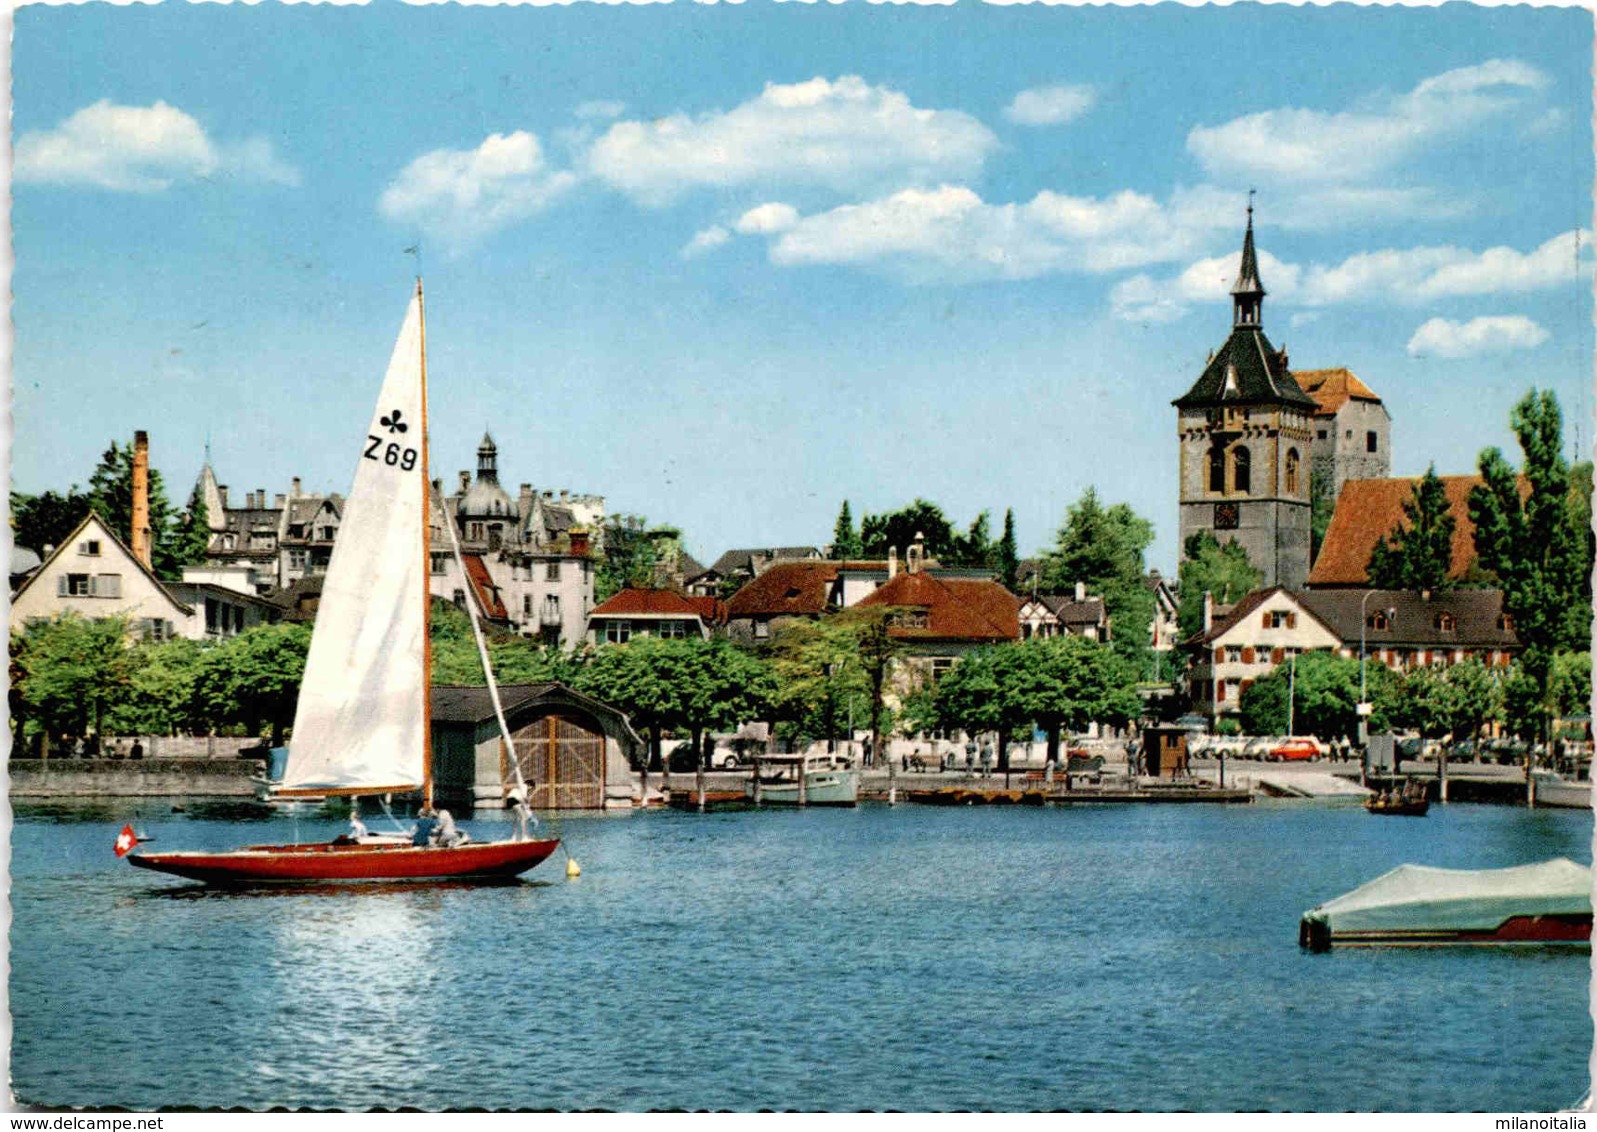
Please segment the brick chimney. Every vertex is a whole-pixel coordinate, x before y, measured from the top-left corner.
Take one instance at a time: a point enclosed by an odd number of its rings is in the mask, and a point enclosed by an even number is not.
[[[143,429],[135,432],[132,470],[132,515],[131,548],[133,554],[148,570],[152,565],[152,532],[150,527],[148,435]]]
[[[570,550],[574,556],[587,556],[590,552],[590,534],[586,531],[573,530],[569,532]]]
[[[924,533],[917,532],[916,537],[906,553],[906,572],[913,574],[920,571],[924,562]]]

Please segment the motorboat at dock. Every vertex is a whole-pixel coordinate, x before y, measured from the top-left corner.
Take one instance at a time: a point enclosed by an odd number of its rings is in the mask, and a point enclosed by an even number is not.
[[[835,806],[855,806],[858,800],[859,772],[845,756],[827,754],[767,755],[757,760],[754,774],[748,786],[748,796],[757,804]]]
[[[1344,895],[1319,905],[1304,914],[1300,923],[1299,945],[1316,952],[1342,946],[1380,945],[1537,944],[1589,945],[1592,924],[1591,869],[1563,857],[1541,863],[1493,870],[1457,870],[1405,864]]]

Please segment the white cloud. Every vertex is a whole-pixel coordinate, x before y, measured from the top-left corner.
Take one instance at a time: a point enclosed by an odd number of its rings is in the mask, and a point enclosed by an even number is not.
[[[1488,353],[1499,353],[1535,348],[1549,339],[1549,333],[1524,315],[1478,317],[1464,324],[1441,318],[1432,318],[1417,329],[1407,345],[1408,354],[1415,356],[1434,356],[1451,359],[1463,358]]]
[[[1258,179],[1318,183],[1355,182],[1381,173],[1428,144],[1447,138],[1466,138],[1490,121],[1523,112],[1529,95],[1545,88],[1548,80],[1541,72],[1520,61],[1499,59],[1429,77],[1406,94],[1374,99],[1356,109],[1334,112],[1292,108],[1271,109],[1212,127],[1196,127],[1188,134],[1187,147],[1211,175],[1239,182]]]
[[[1527,254],[1505,246],[1478,252],[1449,246],[1389,249],[1358,253],[1336,264],[1299,266],[1260,252],[1261,276],[1272,297],[1308,308],[1370,302],[1411,305],[1454,297],[1521,293],[1569,284],[1590,276],[1592,267],[1591,233],[1572,230],[1551,239]],[[1191,303],[1223,301],[1236,274],[1240,252],[1197,262],[1176,277],[1158,280],[1145,276],[1123,282],[1111,294],[1111,306],[1117,316],[1137,321],[1180,317]]]
[[[1031,278],[1059,272],[1104,273],[1192,255],[1210,235],[1216,218],[1176,197],[1168,205],[1129,190],[1103,198],[1073,197],[1046,191],[1025,203],[989,204],[966,186],[943,185],[933,189],[908,189],[877,199],[798,218],[782,230],[770,246],[770,260],[781,265],[844,264],[874,270],[916,282]]]
[[[690,259],[706,253],[727,243],[731,235],[725,227],[713,226],[697,233],[681,251],[682,258]]]
[[[421,155],[404,168],[382,194],[377,205],[385,219],[413,226],[441,241],[452,251],[462,251],[483,237],[540,212],[576,182],[574,174],[549,169],[537,137],[523,130],[506,135],[492,134],[473,150],[437,150]]]
[[[52,131],[30,131],[18,138],[15,149],[14,178],[19,182],[92,186],[117,191],[156,192],[177,182],[225,176],[289,185],[299,184],[299,173],[278,158],[267,138],[214,143],[197,120],[183,111],[160,101],[149,107],[120,106],[103,99],[74,113]]]
[[[1053,85],[1025,90],[1018,93],[1004,112],[1005,117],[1019,125],[1038,126],[1055,125],[1067,123],[1082,115],[1094,104],[1095,94],[1091,87],[1079,85]]]
[[[770,185],[818,186],[838,191],[872,190],[891,185],[922,184],[974,175],[999,143],[988,127],[962,111],[917,109],[903,93],[870,85],[855,75],[831,81],[821,77],[793,85],[768,84],[760,95],[728,111],[691,117],[682,113],[650,122],[626,121],[616,123],[594,143],[586,159],[590,172],[643,205],[660,206],[695,188]]]
[[[735,227],[738,232],[745,235],[758,234],[772,234],[788,230],[796,224],[799,218],[797,210],[790,205],[774,202],[761,205],[746,211],[737,221]]]

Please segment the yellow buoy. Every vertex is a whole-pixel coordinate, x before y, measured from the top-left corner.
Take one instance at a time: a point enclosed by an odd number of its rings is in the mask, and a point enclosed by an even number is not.
[[[581,869],[577,862],[572,858],[568,858],[566,869],[566,873],[569,878],[575,878],[581,876]]]

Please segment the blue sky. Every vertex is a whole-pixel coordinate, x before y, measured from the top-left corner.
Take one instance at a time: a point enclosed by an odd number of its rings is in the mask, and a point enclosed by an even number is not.
[[[1176,566],[1176,439],[1173,407],[1229,328],[1228,288],[1253,187],[1268,333],[1300,369],[1348,366],[1384,397],[1393,417],[1394,473],[1471,472],[1481,447],[1512,446],[1507,411],[1531,384],[1559,393],[1571,445],[1592,445],[1590,14],[1578,9],[1447,6],[1421,9],[822,5],[750,3],[515,8],[184,5],[31,7],[16,12],[14,50],[14,488],[31,492],[83,482],[108,440],[150,430],[153,461],[181,501],[210,440],[213,466],[234,491],[344,490],[416,266],[403,249],[419,242],[427,289],[434,472],[451,484],[491,427],[505,483],[602,493],[610,508],[680,525],[701,559],[733,546],[824,544],[843,498],[857,516],[930,497],[958,523],[1013,506],[1023,552],[1043,547],[1086,486],[1131,505],[1157,526],[1151,565]]]

